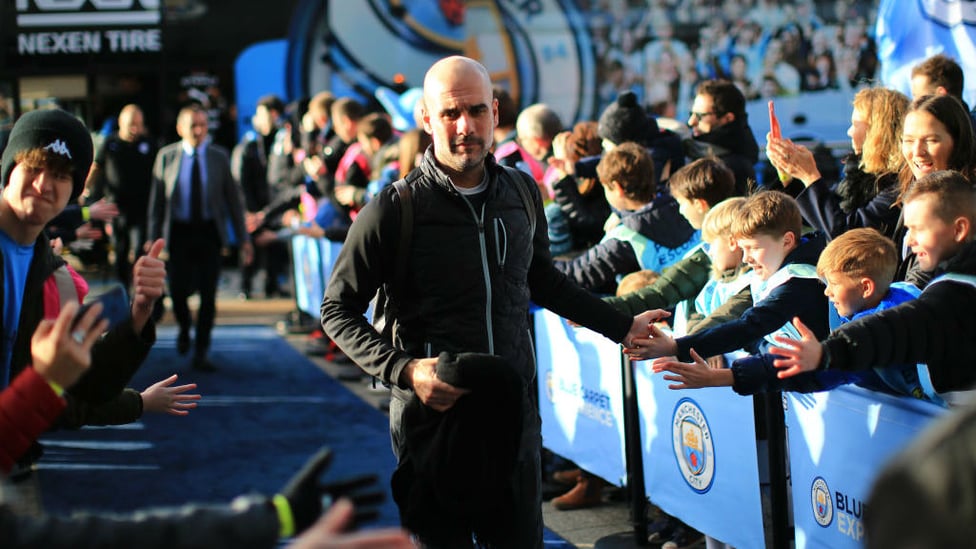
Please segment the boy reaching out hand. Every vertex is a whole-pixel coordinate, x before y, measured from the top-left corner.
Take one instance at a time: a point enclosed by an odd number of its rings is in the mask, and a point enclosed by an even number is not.
[[[928,367],[920,373],[930,375],[932,389],[951,404],[957,400],[951,392],[971,389],[976,381],[976,371],[970,366],[976,362],[976,316],[972,312],[976,306],[976,244],[973,240],[973,226],[976,219],[976,188],[957,171],[939,171],[920,178],[903,196],[904,223],[908,230],[906,241],[923,269],[936,271],[936,275],[917,299],[842,326],[822,342],[799,321],[793,321],[803,337],[798,340],[777,339],[779,345],[768,350],[780,356],[774,363],[780,370],[779,377],[786,378],[815,370],[852,372],[878,367],[924,362]]]

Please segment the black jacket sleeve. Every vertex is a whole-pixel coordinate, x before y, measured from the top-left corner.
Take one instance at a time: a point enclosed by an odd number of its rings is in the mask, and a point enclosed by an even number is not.
[[[215,548],[244,548],[263,549],[275,546],[278,537],[279,525],[275,508],[267,499],[256,497],[237,498],[231,506],[188,506],[176,509],[162,509],[138,512],[127,515],[109,515],[80,514],[67,518],[45,516],[37,517],[16,515],[7,505],[0,505],[0,545],[8,549],[22,549],[43,547],[49,549],[77,549],[113,547],[138,547],[146,549]]]
[[[533,188],[532,195],[535,202],[537,223],[533,241],[533,255],[528,276],[528,281],[532,300],[537,304],[552,311],[561,317],[566,318],[605,336],[615,342],[621,342],[626,336],[633,321],[632,317],[621,312],[576,284],[554,265],[550,252],[549,239],[539,192],[537,188]]]
[[[772,291],[766,298],[747,310],[739,318],[706,330],[677,339],[678,357],[682,360],[690,360],[689,350],[694,348],[700,356],[708,357],[744,348],[748,351],[755,351],[761,339],[791,321],[794,316],[799,316],[820,338],[827,334],[827,308],[821,283],[814,279],[793,278]]]
[[[155,341],[155,323],[150,319],[140,334],[136,334],[130,319],[121,323],[100,339],[93,347],[91,366],[73,387],[67,391],[74,397],[95,404],[104,403],[114,398],[121,392],[144,361]]]
[[[893,206],[899,194],[898,185],[892,185],[881,191],[865,206],[846,213],[840,208],[840,199],[822,178],[799,193],[796,199],[804,219],[815,229],[828,234],[830,238],[835,238],[851,228],[871,227],[886,235],[892,235],[900,214],[900,208]]]
[[[401,372],[413,357],[396,348],[379,334],[363,315],[385,279],[384,273],[392,272],[401,220],[398,204],[399,198],[393,188],[389,187],[364,206],[351,227],[337,259],[321,305],[321,321],[324,330],[348,356],[367,373],[391,384],[398,384]]]

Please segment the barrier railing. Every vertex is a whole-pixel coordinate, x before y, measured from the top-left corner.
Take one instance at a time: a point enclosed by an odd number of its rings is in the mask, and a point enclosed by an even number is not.
[[[709,536],[740,548],[765,547],[759,469],[768,465],[757,452],[753,399],[740,397],[729,388],[671,391],[661,376],[652,376],[647,363],[635,363],[632,369],[639,424],[639,441],[628,440],[625,381],[620,346],[584,328],[574,328],[551,312],[541,310],[534,313],[540,410],[544,446],[603,479],[622,486],[628,478],[642,478],[644,495],[667,512]],[[783,397],[790,459],[796,547],[852,548],[862,546],[864,508],[872,482],[886,459],[903,447],[946,410],[929,403],[872,392],[856,387],[843,387],[828,392],[809,394],[788,393]],[[316,317],[340,244],[296,235],[292,241],[298,308]],[[641,459],[627,456],[628,443],[642,448]],[[788,524],[766,524],[767,528],[786,529]]]

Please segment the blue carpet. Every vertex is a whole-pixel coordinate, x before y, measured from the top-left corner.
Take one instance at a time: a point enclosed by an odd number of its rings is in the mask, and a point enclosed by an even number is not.
[[[203,397],[198,408],[185,417],[146,413],[137,424],[110,428],[92,428],[46,435],[41,477],[45,506],[49,511],[64,512],[80,508],[119,511],[148,506],[175,505],[187,502],[226,502],[243,492],[276,493],[315,450],[325,443],[335,451],[335,458],[324,479],[336,479],[362,473],[378,473],[387,497],[377,524],[398,525],[396,509],[389,494],[388,480],[395,466],[390,447],[387,418],[333,380],[268,327],[216,327],[210,356],[220,371],[203,374],[189,370],[188,359],[175,352],[175,328],[161,328],[157,344],[130,386],[141,389],[176,372],[180,375],[177,384],[196,382]]]
[[[396,465],[389,442],[387,418],[331,378],[268,327],[219,326],[214,330],[211,358],[220,370],[215,373],[198,373],[190,369],[188,358],[175,353],[176,330],[172,327],[160,328],[156,346],[129,386],[140,390],[174,373],[180,374],[177,384],[196,382],[203,397],[198,407],[185,417],[146,413],[138,423],[122,426],[85,429],[44,435],[45,454],[40,464],[44,504],[49,513],[64,514],[81,509],[123,512],[139,508],[178,505],[188,502],[226,503],[239,494],[253,492],[268,494],[276,493],[313,452],[325,443],[335,451],[335,459],[323,479],[338,479],[362,473],[377,473],[387,497],[375,525],[399,525],[397,512],[389,492],[389,480]],[[547,548],[572,548],[570,544],[546,528],[544,541]]]

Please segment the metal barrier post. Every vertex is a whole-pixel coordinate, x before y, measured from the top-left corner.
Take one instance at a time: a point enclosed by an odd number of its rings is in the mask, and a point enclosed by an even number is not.
[[[647,545],[648,525],[646,506],[646,497],[644,493],[644,476],[640,430],[640,420],[637,395],[631,360],[621,353],[621,368],[622,368],[625,441],[627,461],[627,486],[631,502],[631,520],[634,527],[635,542],[639,546]]]

